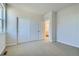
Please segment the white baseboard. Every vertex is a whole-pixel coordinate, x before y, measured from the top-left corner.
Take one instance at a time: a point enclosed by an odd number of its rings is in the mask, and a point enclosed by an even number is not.
[[[79,48],[79,46],[76,46],[76,45],[65,42],[61,41],[58,40],[57,42],[67,45],[77,48]]]
[[[44,40],[42,39],[39,40],[35,40],[26,42],[18,43],[18,45],[22,44],[27,43],[38,41]],[[17,45],[17,43],[8,43],[7,46],[8,47]]]
[[[7,47],[17,45],[17,43],[9,43],[8,42]]]

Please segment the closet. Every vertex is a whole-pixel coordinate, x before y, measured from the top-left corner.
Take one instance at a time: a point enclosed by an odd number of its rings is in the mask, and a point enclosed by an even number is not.
[[[17,35],[17,43],[23,43],[31,41],[39,40],[39,31],[40,33],[39,26],[39,22],[36,21],[31,19],[27,18],[18,17],[17,20],[16,24],[17,22],[16,26],[18,27],[16,27]]]

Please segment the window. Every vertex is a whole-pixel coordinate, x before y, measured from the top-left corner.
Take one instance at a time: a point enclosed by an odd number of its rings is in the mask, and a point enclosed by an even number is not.
[[[0,33],[4,31],[4,8],[2,4],[0,2]]]

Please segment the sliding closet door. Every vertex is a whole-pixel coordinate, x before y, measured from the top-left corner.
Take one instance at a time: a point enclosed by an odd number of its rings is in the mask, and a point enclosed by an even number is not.
[[[29,19],[19,18],[18,21],[18,43],[22,43],[30,41],[30,24]]]
[[[30,33],[31,39],[32,41],[37,40],[39,40],[39,32],[40,34],[39,26],[38,22],[34,21],[31,21],[30,27],[30,31],[31,35]]]
[[[22,43],[36,40],[39,40],[39,34],[40,32],[39,27],[39,23],[31,19],[22,18],[18,18],[18,23],[17,21],[18,24],[17,25],[18,29],[17,27],[18,31],[17,32],[18,35],[17,36],[18,38],[17,39],[18,43]]]

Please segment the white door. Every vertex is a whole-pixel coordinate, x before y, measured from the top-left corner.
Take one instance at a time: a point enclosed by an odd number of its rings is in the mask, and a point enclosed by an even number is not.
[[[35,21],[31,21],[30,28],[30,34],[31,32],[30,36],[31,34],[31,38],[32,42],[34,40],[39,40],[39,34],[40,32],[39,27],[39,23]]]
[[[18,21],[18,43],[21,43],[30,41],[30,24],[29,19],[19,18]]]
[[[39,31],[40,33],[39,28],[39,24],[37,22],[33,21],[30,19],[23,18],[19,18],[18,21],[18,43],[22,43],[36,40],[39,40]]]

